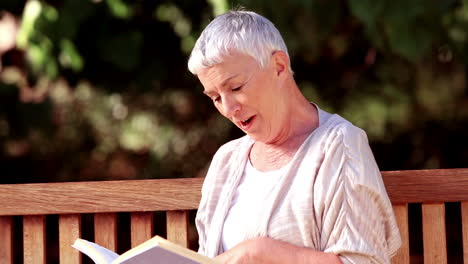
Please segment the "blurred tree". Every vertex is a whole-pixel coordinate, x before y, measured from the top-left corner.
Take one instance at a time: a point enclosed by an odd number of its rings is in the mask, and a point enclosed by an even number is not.
[[[243,134],[219,115],[209,100],[202,95],[200,83],[185,69],[188,55],[200,33],[214,16],[239,5],[263,14],[274,22],[282,33],[289,48],[297,82],[306,96],[326,110],[339,113],[367,131],[378,162],[382,169],[405,169],[467,167],[468,144],[465,138],[468,133],[468,90],[466,85],[468,52],[468,0],[424,1],[382,0],[378,1],[362,0],[227,1],[223,0],[195,1],[149,1],[103,0],[83,1],[64,0],[54,1],[32,0],[24,1],[6,0],[1,3],[0,36],[16,37],[16,45],[1,53],[0,90],[0,183],[62,181],[203,176],[213,154],[220,145]],[[7,17],[15,17],[21,24],[17,23],[18,30],[5,32],[2,26]]]

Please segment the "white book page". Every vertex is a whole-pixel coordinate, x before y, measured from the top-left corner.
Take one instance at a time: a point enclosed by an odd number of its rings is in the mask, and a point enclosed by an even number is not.
[[[139,252],[133,252],[137,255],[123,255],[114,261],[112,264],[155,264],[153,263],[162,264],[200,264],[200,262],[195,261],[183,256],[160,247],[149,248],[137,251]]]
[[[109,264],[117,258],[119,257],[119,255],[106,248],[92,242],[90,242],[86,240],[81,239],[77,239],[73,245],[71,246],[73,247],[89,257],[97,264]]]
[[[111,264],[151,264],[155,263],[162,264],[219,264],[214,260],[199,254],[191,250],[176,244],[158,236],[155,237],[124,253]]]

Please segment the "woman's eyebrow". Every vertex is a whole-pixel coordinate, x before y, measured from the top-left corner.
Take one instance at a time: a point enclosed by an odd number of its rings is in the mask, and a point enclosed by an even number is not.
[[[216,92],[210,91],[208,91],[204,90],[203,93],[209,97],[213,96],[215,93]]]
[[[226,86],[227,83],[231,80],[239,76],[239,74],[235,74],[231,76],[226,79],[221,83],[220,87],[222,87]],[[203,93],[210,97],[216,94],[216,92],[214,91],[208,91],[204,90]]]
[[[237,77],[238,76],[240,75],[238,74],[234,74],[236,75],[231,76],[223,81],[221,84],[221,87],[223,87],[232,79]]]

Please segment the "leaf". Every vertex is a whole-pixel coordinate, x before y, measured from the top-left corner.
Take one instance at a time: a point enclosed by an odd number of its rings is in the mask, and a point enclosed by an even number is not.
[[[349,0],[349,6],[352,14],[362,21],[367,27],[374,28],[376,25],[377,18],[379,18],[385,10],[385,5],[386,1],[380,0],[374,1],[376,0]]]
[[[71,40],[67,39],[63,39],[60,43],[61,47],[61,52],[59,58],[60,64],[66,68],[70,68],[74,71],[77,72],[82,70],[84,65],[83,58],[81,57],[74,44]]]
[[[431,1],[423,0],[414,0],[410,1],[402,0],[391,0],[393,1],[388,1],[385,7],[385,12],[383,12],[383,19],[391,23],[405,23],[412,24],[426,12],[426,10],[429,10],[431,5]]]
[[[387,24],[386,31],[390,47],[394,52],[413,62],[417,61],[428,52],[432,45],[433,39],[432,34],[429,28],[425,26],[414,23],[413,24],[409,23],[395,23],[391,24]]]
[[[130,19],[133,15],[133,9],[127,4],[122,0],[108,0],[106,1],[109,7],[112,14],[117,17],[123,19]]]

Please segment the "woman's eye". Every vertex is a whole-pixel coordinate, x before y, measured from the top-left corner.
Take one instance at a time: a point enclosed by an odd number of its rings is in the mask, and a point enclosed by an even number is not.
[[[240,90],[242,86],[240,86],[233,88],[232,91],[239,91]]]

